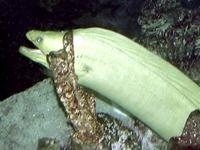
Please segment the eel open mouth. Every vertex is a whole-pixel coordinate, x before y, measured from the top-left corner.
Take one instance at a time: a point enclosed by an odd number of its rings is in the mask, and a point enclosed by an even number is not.
[[[37,49],[28,48],[24,46],[22,46],[19,48],[19,52],[23,55],[32,60],[43,65],[48,68],[49,68],[47,61],[46,56],[41,50]]]
[[[62,47],[61,43],[62,39],[63,36],[65,32],[63,32],[63,34],[59,34],[59,32],[46,32],[35,30],[31,30],[26,33],[26,35],[27,39],[37,47],[35,48],[30,48],[23,46],[20,47],[19,50],[20,53],[30,59],[45,66],[45,67],[49,68],[46,57],[47,53],[48,54],[52,51],[57,51],[57,47],[53,47],[59,45],[59,47]],[[48,43],[54,43],[53,46],[51,46],[50,50],[46,48],[43,44],[43,43],[47,43],[47,45],[51,45]],[[56,38],[60,39],[58,41],[60,42],[56,43],[55,41],[55,37]]]

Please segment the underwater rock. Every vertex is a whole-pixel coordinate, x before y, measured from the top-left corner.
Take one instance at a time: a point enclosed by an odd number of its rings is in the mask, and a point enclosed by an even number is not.
[[[67,123],[68,121],[61,106],[58,102],[54,89],[53,84],[51,80],[47,79],[37,84],[31,88],[25,91],[18,94],[12,96],[6,99],[0,103],[0,150],[32,150],[50,148],[57,148],[60,146],[61,149],[69,148],[71,143],[70,136],[72,132],[72,128]],[[121,123],[117,123],[121,126],[127,127],[132,130],[132,134],[138,136],[134,139],[140,138],[138,142],[141,144],[142,149],[149,150],[158,150],[160,149],[165,150],[167,146],[167,142],[163,141],[160,137],[147,127],[143,123],[136,119],[128,116],[123,113],[116,108],[103,101],[99,101],[97,98],[96,109],[97,112],[100,116],[101,120],[106,119],[110,122],[109,118],[113,118],[114,122],[118,122],[115,118],[119,119]],[[101,114],[103,112],[109,114],[110,116]],[[114,144],[114,146],[119,146],[119,143]],[[87,145],[83,148],[85,148],[89,145]],[[91,148],[91,145],[88,146]],[[121,134],[122,136],[125,134]]]
[[[59,141],[55,139],[46,138],[42,138],[38,140],[38,145],[37,150],[61,150],[60,142]]]
[[[56,139],[60,142],[61,145],[66,145],[69,137],[71,135],[72,129],[67,123],[66,117],[63,111],[59,105],[56,97],[54,93],[54,89],[50,80],[45,80],[30,88],[25,91],[18,94],[12,96],[6,99],[0,103],[0,150],[36,150],[38,145],[38,139],[45,137]]]
[[[94,144],[88,143],[82,142],[84,143],[76,143],[78,142],[72,140],[71,144],[70,145],[69,150],[142,150],[140,149],[147,150],[167,150],[167,143],[160,139],[153,133],[148,129],[140,122],[135,123],[133,128],[129,128],[125,125],[119,120],[105,113],[97,113],[97,118],[99,122],[103,125],[103,135],[100,141],[100,143]]]
[[[143,6],[141,15],[138,19],[138,22],[141,26],[141,30],[142,34],[141,39],[138,41],[153,52],[159,55],[177,67],[195,81],[191,71],[194,69],[190,69],[196,65],[200,60],[200,20],[200,8],[195,9],[191,10],[184,8],[181,3],[181,0],[146,0]]]

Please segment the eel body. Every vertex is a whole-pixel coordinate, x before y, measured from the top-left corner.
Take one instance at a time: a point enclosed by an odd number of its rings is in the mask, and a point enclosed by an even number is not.
[[[142,46],[122,35],[111,31],[99,28],[88,28],[86,29],[74,29],[74,36],[75,64],[75,71],[78,77],[78,83],[97,92],[106,97],[126,110],[141,120],[155,131],[166,140],[169,140],[171,136],[176,136],[181,134],[189,114],[196,109],[200,109],[200,87],[197,85],[176,68],[161,58],[150,52]],[[48,67],[45,55],[52,51],[56,51],[63,48],[62,39],[65,32],[39,31],[34,30],[27,33],[27,37],[31,41],[40,49],[41,53],[36,53],[23,47],[20,50],[20,52],[31,59]]]

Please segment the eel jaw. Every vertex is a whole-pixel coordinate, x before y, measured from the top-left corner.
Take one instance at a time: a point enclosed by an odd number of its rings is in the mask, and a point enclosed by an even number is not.
[[[19,52],[26,57],[34,61],[35,62],[39,63],[46,67],[47,68],[49,68],[47,61],[46,56],[42,51],[38,49],[34,49],[28,48],[24,46],[22,46],[19,48]]]
[[[22,46],[19,48],[19,52],[23,55],[32,60],[36,62],[41,64],[46,67],[49,68],[46,57],[46,55],[53,51],[57,51],[59,50],[58,47],[63,48],[63,44],[62,42],[64,34],[68,31],[59,32],[51,31],[45,31],[31,30],[26,33],[26,38],[32,43],[36,46],[36,49],[33,49]],[[58,40],[55,40],[56,39]]]
[[[63,37],[64,35],[67,31],[58,32],[54,31],[41,31],[35,30],[31,30],[26,33],[26,38],[38,48],[42,53],[46,55],[53,51],[57,51],[63,48]]]

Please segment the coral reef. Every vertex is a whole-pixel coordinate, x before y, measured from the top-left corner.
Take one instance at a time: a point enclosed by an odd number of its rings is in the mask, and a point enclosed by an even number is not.
[[[142,38],[138,41],[146,47],[155,53],[156,53],[171,63],[176,66],[185,73],[191,78],[198,83],[200,82],[199,78],[194,77],[199,75],[199,69],[192,69],[199,60],[200,54],[200,20],[199,22],[200,16],[200,9],[198,8],[190,10],[190,9],[183,7],[181,0],[146,0],[143,6],[142,11],[142,15],[138,18],[138,22],[141,26],[142,32]]]

